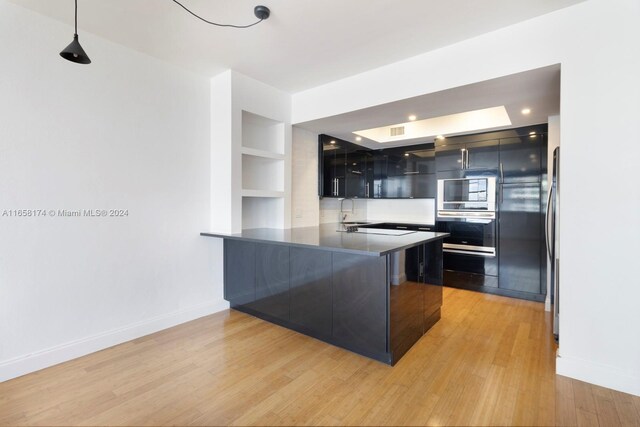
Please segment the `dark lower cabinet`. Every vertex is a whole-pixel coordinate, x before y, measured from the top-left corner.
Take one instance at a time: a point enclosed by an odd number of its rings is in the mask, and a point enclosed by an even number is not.
[[[332,303],[332,253],[328,251],[291,247],[290,252],[291,259],[290,264],[291,283],[290,292],[290,321],[302,327],[311,332],[324,336],[332,336],[332,314],[333,310]]]
[[[290,277],[290,248],[285,246],[262,244],[256,244],[256,271],[256,279],[255,300],[252,306],[255,309],[275,318],[288,322],[290,315],[289,305]]]
[[[439,311],[443,301],[443,292],[442,288],[443,282],[443,263],[442,240],[438,240],[422,246],[423,250],[424,273],[423,280],[425,284],[424,299],[425,331],[429,329],[432,324],[428,324],[433,314]]]
[[[233,308],[342,347],[362,355],[393,365],[402,357],[439,318],[442,301],[442,241],[438,240],[385,256],[372,256],[276,244],[224,239],[224,295]],[[390,285],[389,263],[391,258],[406,259],[408,266],[406,272],[408,279],[399,285]]]
[[[383,353],[387,352],[386,327],[387,322],[386,303],[386,289],[388,281],[379,279],[386,276],[386,257],[374,257],[362,255],[346,255],[339,253],[333,253],[333,337],[337,340],[364,352]]]
[[[390,285],[389,303],[390,307],[390,325],[389,329],[391,352],[394,363],[398,360],[421,338],[424,333],[424,298],[425,284],[410,279],[397,285]]]
[[[254,243],[225,239],[224,242],[224,298],[232,304],[249,304],[255,302],[256,288],[256,277],[255,273],[256,251],[256,244]]]
[[[502,184],[500,199],[499,224],[499,287],[503,289],[538,294],[544,293],[541,287],[541,247],[543,243],[541,239],[542,215],[540,211],[541,201],[541,193],[540,184],[536,183],[528,184]]]

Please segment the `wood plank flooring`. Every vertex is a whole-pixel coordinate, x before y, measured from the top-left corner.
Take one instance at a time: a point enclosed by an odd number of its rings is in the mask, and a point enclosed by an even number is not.
[[[235,311],[225,311],[0,384],[0,425],[487,425],[640,426],[640,398],[555,375],[555,345],[551,336],[551,318],[541,304],[445,287],[442,318],[393,368]]]

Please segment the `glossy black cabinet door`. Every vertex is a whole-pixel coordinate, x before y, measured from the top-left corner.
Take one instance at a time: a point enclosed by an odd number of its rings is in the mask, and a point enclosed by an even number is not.
[[[545,138],[545,134],[536,134],[510,138],[504,138],[500,140],[500,176],[503,183],[532,182],[540,182],[541,178],[541,169],[542,149],[546,149]]]
[[[412,175],[412,197],[417,198],[435,198],[437,193],[437,174],[420,174],[418,175]]]
[[[332,261],[331,252],[319,250],[291,247],[290,252],[290,321],[313,333],[328,337],[332,335]]]
[[[423,245],[423,261],[424,265],[423,272],[423,282],[425,283],[424,296],[424,306],[425,322],[428,322],[431,315],[441,308],[443,300],[443,264],[442,239]],[[425,327],[426,330],[430,325]]]
[[[253,303],[255,301],[256,289],[256,273],[255,266],[256,244],[254,243],[224,239],[224,298],[232,304],[236,304],[240,305]]]
[[[338,139],[325,135],[319,135],[319,143],[322,147],[323,153],[323,168],[322,166],[323,175],[322,179],[323,185],[322,195],[328,197],[345,197],[346,191],[346,172],[345,167],[347,147],[348,143]]]
[[[367,197],[367,161],[368,157],[366,151],[360,149],[347,151],[346,156],[346,197],[357,198],[363,198]]]
[[[333,269],[333,337],[339,341],[346,343],[365,352],[382,353],[386,352],[387,347],[386,336],[387,314],[386,288],[388,284],[386,266],[386,257],[375,257],[360,255],[332,253]]]
[[[289,289],[290,285],[289,280],[290,271],[289,254],[289,247],[269,244],[256,244],[256,298],[251,308],[281,320],[289,321]]]
[[[526,183],[522,184],[502,184],[502,190],[499,217],[499,288],[538,294],[542,293],[541,284],[541,244],[543,244],[541,231],[542,221],[540,208],[541,204],[541,192],[539,183]]]
[[[441,172],[455,170],[462,170],[465,159],[465,145],[451,144],[448,141],[447,144],[436,146],[435,150],[436,156],[436,166],[437,172]]]
[[[494,139],[492,140],[488,140],[476,142],[472,144],[466,144],[467,155],[466,153],[465,169],[497,169],[499,166],[499,139]]]
[[[387,190],[386,192],[388,173],[388,156],[383,151],[380,150],[373,152],[371,161],[373,164],[373,185],[370,189],[373,198],[382,198],[386,197]]]
[[[396,285],[390,285],[389,294],[389,342],[394,364],[423,336],[424,330],[423,318],[424,314],[424,292],[425,284],[416,281],[408,280]]]

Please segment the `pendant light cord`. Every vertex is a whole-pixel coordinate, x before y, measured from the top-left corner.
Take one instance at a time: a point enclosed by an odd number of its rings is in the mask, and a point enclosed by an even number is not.
[[[177,4],[189,13],[202,21],[215,26],[224,27],[241,28],[239,29],[248,28],[258,24],[265,19],[259,19],[258,21],[251,24],[245,25],[222,24],[214,22],[208,20],[203,18],[190,10],[185,6],[176,0],[171,0]]]
[[[78,7],[78,0],[75,0],[75,25],[74,30],[75,28],[74,34],[77,35],[77,25]]]

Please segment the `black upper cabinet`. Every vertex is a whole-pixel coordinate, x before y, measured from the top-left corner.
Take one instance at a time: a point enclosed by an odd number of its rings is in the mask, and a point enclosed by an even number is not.
[[[361,147],[359,148],[350,147],[346,153],[346,197],[361,198],[370,197],[372,186],[369,177],[373,175],[373,156]]]
[[[327,197],[345,197],[346,191],[346,172],[345,168],[347,149],[345,142],[335,138],[325,135],[320,135],[319,140],[322,147],[322,190],[320,194]]]
[[[499,148],[500,144],[498,139],[490,139],[481,141],[461,143],[455,137],[449,139],[443,144],[439,144],[436,148],[436,167],[438,172],[457,170],[492,169],[497,169],[499,166]]]
[[[436,168],[438,172],[464,169],[464,154],[465,144],[454,144],[448,143],[446,144],[436,146]]]
[[[542,174],[542,157],[543,159],[542,147],[546,147],[545,139],[546,135],[542,133],[534,134],[508,138],[504,138],[500,140],[500,174],[502,183],[535,182],[540,182]]]
[[[319,195],[326,197],[379,198],[420,198],[435,197],[436,188],[435,167],[435,151],[433,143],[405,147],[377,150],[373,150],[327,135],[319,135],[319,153],[321,160],[319,167]]]
[[[435,152],[433,144],[424,144],[415,146],[403,147],[382,150],[382,155],[385,159],[387,172],[386,177],[381,187],[381,198],[422,198],[435,197],[436,188],[435,165]]]
[[[482,141],[472,144],[467,144],[466,151],[466,169],[497,169],[499,165],[499,140],[495,139]]]

